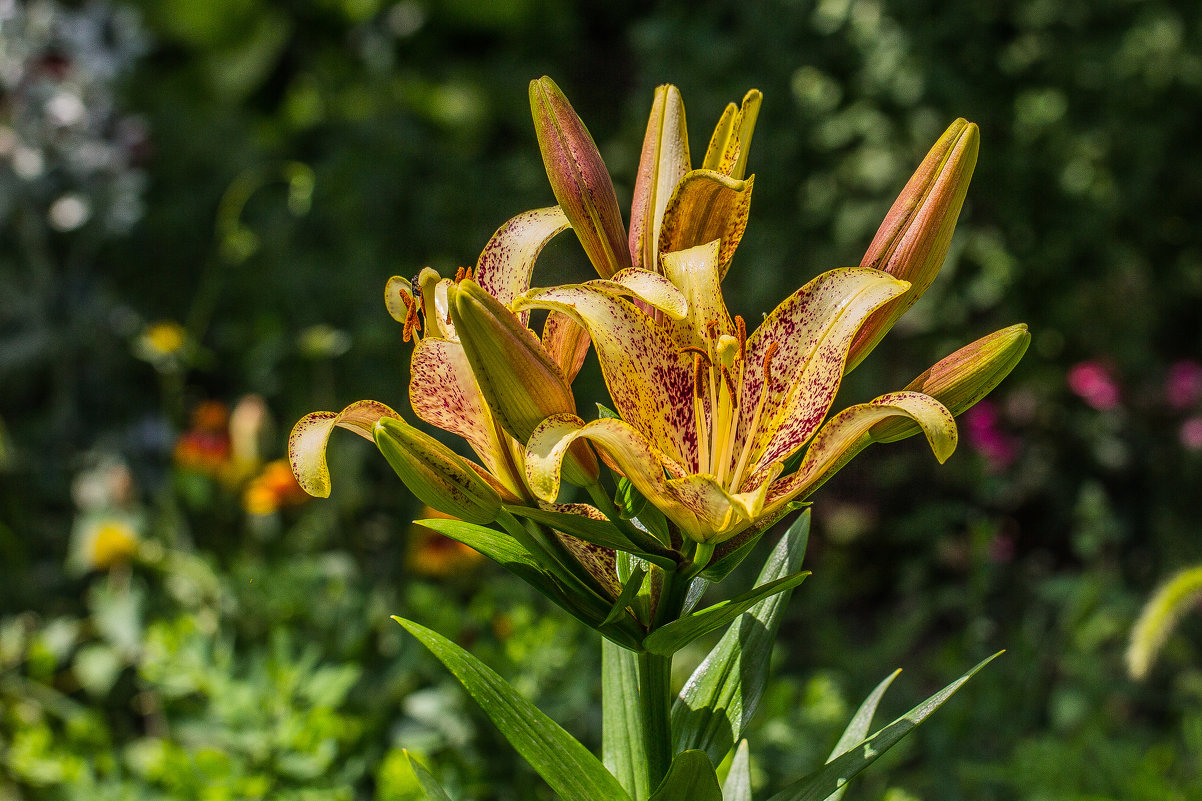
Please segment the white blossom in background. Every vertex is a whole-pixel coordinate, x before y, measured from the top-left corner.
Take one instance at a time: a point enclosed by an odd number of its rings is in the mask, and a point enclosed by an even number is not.
[[[24,3],[17,0],[0,0],[0,225],[7,223],[19,211],[38,213],[52,230],[68,233],[94,223],[105,234],[123,233],[142,215],[141,196],[145,181],[138,165],[146,149],[146,127],[137,117],[121,115],[116,89],[146,45],[135,11],[97,1],[73,9],[48,0]]]

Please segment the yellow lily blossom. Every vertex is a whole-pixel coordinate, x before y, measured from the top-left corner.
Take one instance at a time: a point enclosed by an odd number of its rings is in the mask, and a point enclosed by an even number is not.
[[[552,414],[532,433],[525,456],[528,483],[538,498],[548,502],[558,496],[562,455],[577,440],[591,440],[623,474],[685,534],[698,542],[720,543],[778,514],[790,503],[805,497],[877,432],[892,424],[899,431],[923,431],[940,462],[950,455],[958,439],[952,413],[933,397],[911,387],[847,409],[822,426],[844,373],[863,357],[932,281],[941,264],[976,161],[978,133],[975,125],[958,119],[932,149],[894,205],[860,267],[825,272],[786,300],[749,336],[741,318],[731,319],[719,288],[746,224],[753,176],[743,179],[761,95],[753,89],[738,109],[732,103],[717,125],[701,169],[690,170],[682,100],[674,86],[657,88],[636,183],[629,241],[634,268],[665,276],[682,295],[688,314],[672,314],[663,291],[653,301],[631,302],[596,282],[529,291],[512,303],[517,311],[537,307],[574,318],[590,335],[620,418],[586,422],[571,414]],[[557,163],[544,158],[557,198],[570,183],[556,178]],[[784,464],[810,443],[795,473],[783,476]],[[562,130],[586,131],[563,98],[558,107],[576,121]],[[592,224],[597,217],[571,221],[576,228]],[[608,175],[594,167],[582,175]]]

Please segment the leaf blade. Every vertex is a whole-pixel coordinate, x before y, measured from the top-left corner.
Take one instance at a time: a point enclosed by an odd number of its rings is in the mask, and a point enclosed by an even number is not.
[[[704,752],[696,750],[690,750],[676,755],[664,779],[651,797],[649,801],[722,801],[722,794],[718,782],[714,766]]]
[[[689,678],[673,706],[672,725],[676,751],[699,748],[707,752],[713,761],[720,762],[739,737],[756,710],[766,682],[770,655],[790,592],[786,591],[762,601],[739,617]],[[793,523],[768,557],[757,581],[761,584],[792,573],[800,567],[808,542],[810,515],[808,509]]]
[[[977,672],[1003,652],[998,652],[980,662],[959,678],[902,716],[827,764],[814,773],[796,781],[772,797],[768,801],[822,801],[846,785],[848,781],[865,768],[924,721]]]
[[[418,640],[451,671],[511,744],[565,801],[631,801],[617,780],[584,746],[522,696],[501,677],[469,653],[434,631],[409,620],[393,616],[396,621]]]
[[[605,639],[602,644],[602,762],[636,801],[647,799],[651,792],[639,705],[638,688],[637,657],[634,653]]]

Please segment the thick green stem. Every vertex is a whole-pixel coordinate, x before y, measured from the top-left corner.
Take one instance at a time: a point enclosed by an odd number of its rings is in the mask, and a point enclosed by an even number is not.
[[[658,786],[669,769],[672,758],[672,742],[670,722],[671,700],[670,692],[671,658],[648,653],[639,653],[638,658],[639,696],[649,784],[652,789]]]

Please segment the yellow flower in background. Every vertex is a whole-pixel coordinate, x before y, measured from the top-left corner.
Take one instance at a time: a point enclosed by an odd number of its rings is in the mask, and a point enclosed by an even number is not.
[[[192,343],[189,335],[184,326],[172,319],[148,324],[134,340],[133,349],[135,356],[150,363],[159,371],[170,372],[181,368],[192,350]]]
[[[74,572],[82,573],[94,570],[106,570],[131,562],[138,551],[140,540],[140,521],[134,514],[103,513],[78,517],[72,533],[67,566]]]

